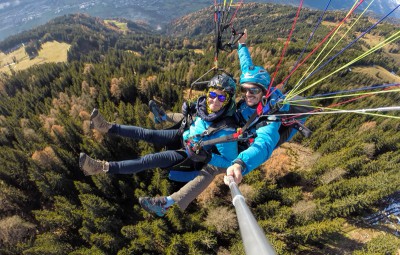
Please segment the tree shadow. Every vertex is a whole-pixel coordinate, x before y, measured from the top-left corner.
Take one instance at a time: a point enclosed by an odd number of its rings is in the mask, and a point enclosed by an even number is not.
[[[347,237],[341,233],[335,233],[326,237],[322,242],[310,244],[310,245],[306,247],[310,250],[300,252],[299,255],[348,255],[352,254],[356,250],[358,250],[362,248],[364,244],[351,239]]]

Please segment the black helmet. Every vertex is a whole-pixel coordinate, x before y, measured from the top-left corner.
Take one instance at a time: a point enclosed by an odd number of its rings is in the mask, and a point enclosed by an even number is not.
[[[216,75],[209,81],[208,86],[210,88],[215,88],[223,91],[227,93],[232,96],[235,94],[236,87],[236,83],[234,79],[230,76],[224,73],[222,74],[218,74]]]

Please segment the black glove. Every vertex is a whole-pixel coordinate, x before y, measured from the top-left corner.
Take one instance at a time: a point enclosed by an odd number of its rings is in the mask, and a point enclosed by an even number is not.
[[[188,102],[185,101],[182,105],[181,111],[184,116],[192,115],[195,111],[195,104]]]

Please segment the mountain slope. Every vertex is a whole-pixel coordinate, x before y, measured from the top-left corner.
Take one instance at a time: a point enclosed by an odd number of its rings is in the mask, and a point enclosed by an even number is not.
[[[184,92],[190,84],[213,66],[214,54],[212,32],[205,23],[212,24],[212,12],[204,13],[199,12],[176,21],[167,35],[135,30],[125,33],[100,19],[82,15],[66,16],[20,36],[29,39],[37,46],[44,39],[68,40],[72,44],[67,63],[48,63],[0,76],[0,254],[220,254],[240,255],[244,252],[228,188],[220,181],[215,183],[200,201],[191,203],[186,212],[182,212],[176,207],[171,207],[164,218],[155,218],[140,208],[138,198],[142,196],[168,195],[183,185],[169,180],[167,170],[154,169],[131,175],[108,175],[84,176],[78,165],[79,152],[85,152],[96,158],[110,161],[127,160],[158,151],[158,147],[139,141],[100,134],[90,130],[90,112],[96,106],[109,122],[155,128],[147,104],[150,99],[159,99],[167,111],[180,111]],[[245,177],[240,187],[250,207],[278,254],[342,255],[347,254],[395,254],[399,246],[397,217],[381,215],[386,222],[378,223],[363,220],[377,214],[400,189],[400,128],[398,118],[351,114],[311,116],[305,124],[314,132],[310,138],[295,137],[292,145],[283,146],[271,160]],[[239,31],[246,27],[249,31],[248,45],[255,63],[265,66],[271,73],[275,70],[296,9],[292,7],[260,4],[250,4],[245,6],[235,26]],[[337,73],[302,94],[306,96],[393,82],[387,70],[400,71],[394,59],[399,56],[396,42],[359,61],[344,72]],[[292,68],[303,48],[318,15],[316,11],[305,10],[276,79],[278,84]],[[307,85],[324,77],[360,55],[377,42],[398,31],[398,27],[384,23],[374,31],[372,39],[355,45],[310,80]],[[399,92],[371,95],[344,105],[340,109],[361,109],[399,104]],[[218,64],[239,78],[239,65],[236,51],[220,53]],[[315,46],[345,12],[333,12],[328,15],[329,20],[322,25],[310,47]],[[341,102],[342,98],[325,98],[312,105],[325,106]],[[285,87],[290,89],[302,74],[301,68]],[[371,238],[356,237],[359,229]],[[363,26],[370,24],[368,19],[362,19]],[[347,43],[354,38],[352,34],[345,38]]]
[[[54,18],[62,15],[74,13],[86,13],[92,16],[100,17],[105,19],[110,18],[124,18],[140,22],[144,22],[156,29],[161,29],[162,26],[175,19],[184,15],[212,5],[214,1],[204,0],[199,1],[167,0],[142,1],[138,0],[128,1],[120,0],[116,1],[106,0],[57,0],[27,0],[23,1],[13,0],[8,0],[0,4],[0,41],[9,36],[32,28],[41,25]],[[379,17],[387,13],[400,3],[399,0],[377,0],[371,6],[370,13],[374,13]],[[349,10],[353,4],[353,1],[332,1],[329,10]],[[309,0],[304,3],[305,7],[317,9],[324,9],[328,1]],[[258,3],[273,3],[298,5],[300,1],[294,0],[259,0]],[[391,16],[400,19],[400,12],[398,11]],[[358,9],[366,7],[367,3],[363,3]]]

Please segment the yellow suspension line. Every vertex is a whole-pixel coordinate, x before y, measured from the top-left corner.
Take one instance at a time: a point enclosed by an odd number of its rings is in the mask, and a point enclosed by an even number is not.
[[[288,101],[294,97],[313,87],[321,82],[326,79],[346,68],[351,65],[369,55],[390,43],[399,39],[400,38],[399,33],[400,35],[400,31],[398,31],[398,32],[386,39],[382,42],[372,48],[353,60],[348,63],[340,68],[324,77],[301,90],[295,93],[293,93],[285,98],[283,102]]]
[[[346,94],[333,96],[321,97],[317,98],[312,98],[301,100],[290,100],[288,103],[292,104],[294,102],[314,101],[329,99],[343,98],[355,96],[369,95],[373,95],[387,93],[396,92],[400,92],[400,89],[393,89],[391,90],[386,90],[371,92],[356,93],[352,94]]]
[[[345,110],[336,108],[323,107],[319,107],[320,109],[332,111],[342,111],[344,113],[354,113],[366,115],[373,116],[384,117],[396,119],[400,119],[400,116],[387,115],[374,113],[358,111],[356,112],[349,112]]]
[[[321,51],[316,58],[308,68],[303,74],[303,76],[301,77],[297,83],[293,88],[288,94],[288,96],[289,96],[296,91],[301,84],[300,83],[303,78],[308,74],[308,72],[313,66],[318,59],[328,46],[340,29],[344,23],[344,21],[335,31]],[[356,0],[354,4],[350,10],[345,17],[349,16],[353,9],[355,7],[359,0]]]
[[[315,61],[319,58],[322,53],[329,44],[333,37],[328,41],[328,43],[317,57],[316,59],[312,64],[307,70],[304,74],[302,78],[300,79],[296,85],[297,88],[300,87],[301,84],[300,84],[304,77],[314,72],[329,55],[337,46],[357,23],[358,23],[359,20],[364,14],[375,0],[374,0],[370,2],[370,3],[348,29],[346,32],[340,39],[331,49],[323,58],[314,68],[311,72],[309,72],[310,68],[314,65]]]
[[[361,108],[361,110],[345,110],[337,108],[325,107],[316,106],[308,105],[294,104],[292,105],[299,106],[306,106],[309,108],[313,108],[317,110],[321,110],[326,111],[326,110],[331,111],[337,111],[337,113],[348,113],[361,114],[365,115],[382,117],[396,119],[400,119],[400,116],[387,115],[375,113],[367,112],[363,112]],[[308,114],[302,114],[305,115],[320,115],[329,114],[329,112],[323,113],[325,112],[319,112],[319,111],[314,113]],[[279,116],[279,114],[276,115]]]

